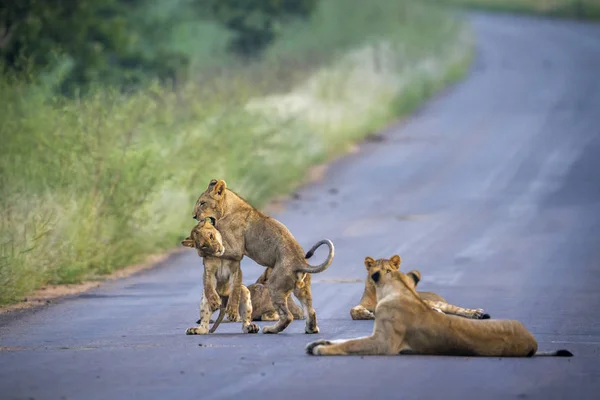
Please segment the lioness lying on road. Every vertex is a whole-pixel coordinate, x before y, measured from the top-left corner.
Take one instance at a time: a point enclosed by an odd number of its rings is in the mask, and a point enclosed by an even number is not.
[[[421,299],[429,306],[446,314],[450,314],[473,319],[488,319],[491,317],[481,309],[467,309],[449,304],[444,298],[435,293],[429,292],[417,292]],[[350,310],[350,315],[353,320],[370,320],[375,319],[375,310],[377,302],[376,295],[376,289],[374,284],[367,273],[365,281],[365,288],[359,304]],[[414,270],[407,273],[406,276],[414,281],[415,289],[421,279],[421,275],[419,271]],[[396,264],[396,260],[388,265],[391,267],[398,269],[401,261],[399,257]]]
[[[220,233],[214,227],[214,221],[210,219],[201,220],[192,230],[190,236],[181,242],[184,247],[196,248],[199,256],[203,257],[204,268],[203,281],[204,288],[200,308],[201,319],[198,327],[187,328],[186,334],[190,335],[205,334],[209,333],[209,323],[212,313],[226,304],[226,311],[230,320],[235,321],[241,314],[242,322],[242,332],[247,333],[258,333],[259,327],[251,322],[252,318],[252,307],[249,290],[242,283],[242,274],[239,261],[228,260],[215,257],[224,254],[224,247]],[[214,332],[223,318],[223,309],[210,332]]]
[[[384,355],[407,354],[477,356],[529,357],[536,355],[573,356],[567,349],[544,353],[536,353],[538,346],[534,337],[520,322],[512,320],[474,320],[436,312],[422,300],[415,290],[414,280],[398,270],[395,264],[399,264],[400,258],[396,254],[390,260],[384,259],[375,260],[370,257],[365,258],[365,264],[376,289],[377,301],[373,334],[368,337],[335,341],[321,340],[310,343],[306,346],[306,352],[311,355]]]
[[[285,329],[294,319],[287,305],[287,298],[294,289],[302,285],[302,281],[307,273],[319,273],[328,268],[334,258],[334,247],[332,242],[326,239],[318,242],[305,255],[301,247],[288,229],[280,222],[260,212],[235,193],[227,189],[225,180],[212,180],[196,202],[193,215],[194,219],[201,220],[211,217],[216,219],[216,225],[226,244],[225,253],[221,257],[225,259],[240,260],[245,254],[260,265],[274,269],[268,281],[269,294],[279,316],[278,323],[263,328],[263,333],[278,333]],[[319,332],[315,310],[312,305],[312,295],[310,286],[306,284],[306,290],[298,292],[306,317],[305,332],[310,334]],[[306,259],[311,257],[316,249],[323,244],[329,246],[329,255],[322,264],[315,266],[309,265]]]

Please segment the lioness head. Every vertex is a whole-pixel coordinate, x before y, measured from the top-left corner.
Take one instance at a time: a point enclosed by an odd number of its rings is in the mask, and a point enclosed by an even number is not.
[[[199,256],[222,256],[225,250],[221,235],[215,226],[215,219],[210,217],[205,219],[201,219],[198,223],[192,230],[190,236],[181,242],[183,246],[197,249]]]
[[[193,218],[199,221],[200,220],[210,217],[214,218],[218,221],[223,215],[223,205],[225,196],[224,196],[227,186],[225,181],[213,179],[210,182],[206,190],[199,197],[194,207]]]
[[[394,255],[389,259],[380,259],[376,260],[370,257],[366,257],[364,261],[368,274],[368,279],[376,285],[382,284],[391,280],[391,279],[402,280],[406,285],[414,290],[419,282],[421,277],[419,271],[414,270],[405,274],[399,271],[401,260],[400,255]]]

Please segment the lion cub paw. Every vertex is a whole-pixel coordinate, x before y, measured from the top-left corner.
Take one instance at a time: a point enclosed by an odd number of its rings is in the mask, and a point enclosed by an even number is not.
[[[491,318],[489,314],[485,313],[486,312],[482,309],[476,309],[474,311],[472,319],[489,319]]]
[[[252,323],[247,326],[243,327],[243,332],[246,333],[250,334],[254,334],[258,333],[260,329],[258,325],[253,323]]]
[[[186,335],[199,335],[208,334],[208,330],[205,329],[201,327],[191,327],[186,330]]]
[[[353,308],[352,308],[350,312],[352,320],[374,320],[376,316],[372,312],[361,306],[357,306]]]
[[[331,342],[327,340],[321,339],[322,340],[315,341],[310,343],[306,345],[305,349],[307,354],[310,355],[320,355],[319,351],[319,347],[321,346],[325,346],[333,344]]]
[[[275,327],[269,326],[264,326],[262,330],[263,334],[277,334],[280,332]]]

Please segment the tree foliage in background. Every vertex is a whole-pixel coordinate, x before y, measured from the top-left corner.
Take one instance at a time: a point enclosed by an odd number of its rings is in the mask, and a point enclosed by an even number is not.
[[[258,55],[271,43],[276,39],[280,25],[293,19],[300,18],[304,19],[309,17],[317,6],[317,0],[195,0],[195,6],[203,15],[214,19],[225,26],[235,34],[230,44],[230,50],[235,53],[246,57]]]
[[[135,83],[143,72],[161,78],[172,78],[185,61],[181,55],[170,53],[165,49],[158,49],[151,55],[141,52],[136,44],[146,25],[152,21],[135,20],[132,16],[139,16],[136,11],[144,8],[151,0],[27,0],[11,1],[3,0],[0,10],[0,55],[4,67],[10,70],[25,71],[36,75],[57,70],[66,65],[68,72],[59,77],[55,85],[64,91],[69,92],[93,82],[118,85]]]
[[[276,37],[281,24],[296,18],[308,18],[316,6],[317,0],[68,0],[0,0],[0,66],[11,71],[27,72],[29,76],[38,80],[45,77],[46,85],[63,93],[71,94],[84,89],[91,84],[108,85],[131,88],[147,79],[174,80],[185,72],[191,56],[179,47],[171,33],[184,23],[202,23],[207,20],[225,27],[234,35],[228,48],[233,53],[246,57],[260,54]],[[198,43],[205,38],[198,37]]]

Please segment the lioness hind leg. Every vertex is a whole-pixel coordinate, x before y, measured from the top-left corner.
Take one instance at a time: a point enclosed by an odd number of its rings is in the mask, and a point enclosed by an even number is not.
[[[301,287],[296,286],[294,290],[294,294],[298,299],[301,303],[303,308],[306,319],[305,333],[310,334],[314,334],[319,333],[319,330],[317,321],[316,312],[312,305],[311,280],[311,275],[307,273],[304,279],[304,285]]]
[[[319,340],[308,344],[305,349],[308,355],[391,355],[393,352],[386,340],[382,337],[376,335],[367,337],[345,340],[330,341],[326,340]]]
[[[252,323],[252,306],[250,293],[246,286],[245,288],[242,284],[240,294],[239,313],[242,320],[242,329],[243,333],[258,333],[259,329],[258,325]]]
[[[195,335],[208,334],[209,330],[209,325],[210,317],[212,313],[211,309],[206,297],[203,292],[202,299],[200,305],[200,325],[197,327],[191,327],[186,330],[186,335]]]
[[[271,297],[271,300],[276,309],[279,316],[279,319],[277,323],[273,325],[263,327],[263,333],[268,334],[275,334],[280,332],[289,326],[289,325],[293,320],[293,316],[287,306],[287,300],[292,290],[294,284],[292,280],[292,285],[285,285],[286,282],[285,277],[282,277],[282,281],[273,279],[269,281],[268,285],[269,293]],[[291,286],[287,291],[285,286]]]
[[[304,310],[299,306],[298,306],[290,294],[287,301],[288,307],[294,318],[294,320],[303,320],[306,318],[304,312]]]
[[[361,305],[357,305],[350,310],[351,318],[354,320],[374,320],[376,315],[372,312],[368,310],[363,306]]]
[[[424,300],[425,303],[432,308],[437,309],[446,314],[459,316],[471,319],[489,319],[490,315],[486,313],[483,309],[468,309],[449,304],[444,302],[436,301],[432,301]]]

